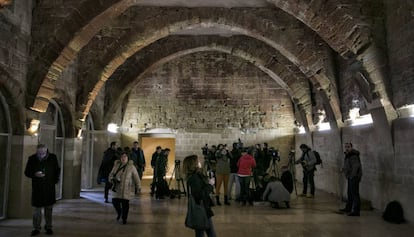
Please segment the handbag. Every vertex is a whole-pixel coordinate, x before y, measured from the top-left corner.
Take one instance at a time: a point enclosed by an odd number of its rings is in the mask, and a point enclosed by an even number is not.
[[[188,206],[187,213],[185,221],[185,226],[192,229],[197,230],[205,230],[210,228],[210,226],[207,214],[205,208],[203,204],[203,200],[200,201],[200,204],[197,204],[194,198],[191,194],[191,190],[188,189],[189,193],[188,200]]]

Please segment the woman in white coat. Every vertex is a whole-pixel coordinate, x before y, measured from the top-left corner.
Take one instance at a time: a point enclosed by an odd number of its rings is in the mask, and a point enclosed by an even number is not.
[[[120,160],[115,161],[112,171],[109,175],[109,180],[113,183],[112,190],[112,202],[115,209],[117,213],[117,222],[122,216],[122,223],[125,224],[127,223],[128,214],[129,210],[129,200],[133,198],[135,194],[135,190],[141,191],[141,183],[139,178],[138,173],[134,165],[132,160],[129,160],[128,154],[124,151],[121,155]]]

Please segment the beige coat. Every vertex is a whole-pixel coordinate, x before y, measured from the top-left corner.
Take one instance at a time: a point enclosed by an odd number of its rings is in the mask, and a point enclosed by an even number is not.
[[[121,167],[123,167],[120,160],[116,160],[114,164],[113,168],[109,175],[109,180],[113,180],[115,173],[118,180],[121,182],[117,184],[116,192],[112,192],[112,197],[117,198],[129,200],[133,198],[135,194],[135,187],[139,191],[141,187],[141,183],[139,178],[138,173],[134,165],[132,160],[129,160],[126,165],[125,169],[120,169],[117,174],[117,170]]]

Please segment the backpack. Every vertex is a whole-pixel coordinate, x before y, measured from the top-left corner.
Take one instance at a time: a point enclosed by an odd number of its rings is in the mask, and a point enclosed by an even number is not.
[[[384,220],[389,222],[399,224],[405,222],[403,211],[401,204],[397,201],[396,202],[395,200],[388,203],[382,216]]]
[[[313,152],[315,156],[316,160],[315,166],[316,165],[322,165],[322,161],[320,155],[317,151],[314,150]]]

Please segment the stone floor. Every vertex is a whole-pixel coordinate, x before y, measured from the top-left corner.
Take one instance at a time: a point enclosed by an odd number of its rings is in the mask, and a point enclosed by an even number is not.
[[[362,211],[360,217],[350,217],[336,212],[343,204],[336,198],[326,193],[319,192],[314,199],[302,198],[292,194],[291,209],[274,209],[262,203],[257,203],[253,206],[242,207],[233,202],[228,206],[217,206],[213,209],[215,213],[213,220],[218,237],[262,237],[271,236],[298,237],[305,236],[310,237],[315,236],[319,237],[328,236],[344,237],[373,236],[377,237],[390,236],[413,236],[414,230],[414,225],[410,224],[397,225],[384,222],[381,218],[381,212],[377,210],[371,211]],[[186,209],[186,198],[157,200],[152,199],[149,194],[149,190],[144,188],[143,192],[136,199],[131,201],[131,207],[127,225],[123,225],[115,220],[115,213],[111,204],[103,203],[103,191],[94,191],[82,192],[80,199],[62,200],[55,205],[54,212],[54,236],[71,237],[87,237],[91,236],[108,237],[112,236],[123,237],[181,237],[194,236],[193,231],[184,227],[184,221]],[[0,237],[11,237],[28,236],[32,230],[31,219],[10,219],[0,221]],[[43,231],[40,236],[46,236]]]

